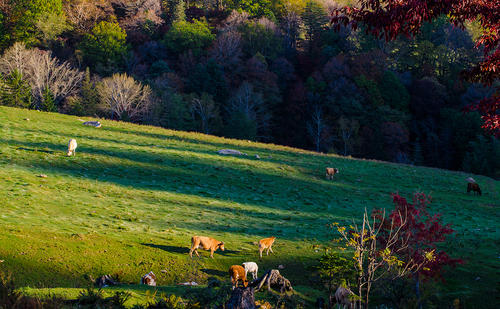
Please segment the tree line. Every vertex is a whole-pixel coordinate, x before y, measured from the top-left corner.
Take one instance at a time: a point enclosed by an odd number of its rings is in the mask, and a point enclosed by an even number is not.
[[[446,15],[424,24],[412,39],[403,37],[387,42],[367,34],[362,22],[355,29],[349,25],[330,26],[331,13],[350,1],[310,0],[189,0],[8,0],[0,4],[0,74],[0,98],[2,104],[79,115],[97,116],[243,139],[263,141],[345,155],[459,170],[500,177],[500,146],[498,139],[484,133],[479,112],[463,113],[464,107],[493,95],[495,88],[469,82],[461,78],[459,73],[474,66],[484,55],[473,44],[481,32],[480,25],[470,22],[465,29],[454,27]]]

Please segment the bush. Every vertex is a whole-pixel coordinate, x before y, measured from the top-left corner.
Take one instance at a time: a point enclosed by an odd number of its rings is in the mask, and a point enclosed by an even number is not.
[[[76,301],[78,305],[78,308],[98,308],[121,309],[126,309],[125,303],[131,296],[131,294],[127,292],[116,292],[112,297],[105,298],[101,289],[96,289],[89,287],[84,291],[80,292],[80,294]]]
[[[165,36],[163,41],[167,49],[171,52],[177,54],[181,54],[190,50],[196,56],[200,56],[209,45],[211,44],[215,37],[211,32],[206,21],[195,20],[191,23],[186,21],[181,21],[175,22]]]

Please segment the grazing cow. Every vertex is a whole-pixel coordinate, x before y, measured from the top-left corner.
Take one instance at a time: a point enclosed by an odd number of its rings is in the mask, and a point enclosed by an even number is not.
[[[351,309],[355,308],[355,304],[350,297],[350,295],[354,295],[354,293],[347,288],[340,286],[339,286],[335,293],[335,298],[336,302],[340,305],[341,308],[346,308]]]
[[[229,274],[231,278],[232,286],[233,291],[235,287],[237,287],[239,281],[241,280],[241,283],[242,281],[244,287],[248,287],[248,281],[246,275],[245,269],[242,266],[238,265],[232,265],[229,269]]]
[[[481,190],[478,184],[476,183],[468,183],[467,186],[467,193],[470,193],[468,192],[473,191],[475,195],[476,193],[477,192],[481,197],[482,193]]]
[[[76,155],[76,153],[77,143],[75,139],[70,139],[68,145],[68,147],[67,156]]]
[[[244,262],[246,263],[242,263],[242,265],[244,268],[245,272],[245,276],[247,276],[248,273],[251,273],[254,280],[259,276],[257,276],[258,272],[258,265],[254,262]]]
[[[197,249],[201,247],[202,249],[206,250],[210,250],[210,257],[213,258],[213,254],[216,250],[220,248],[223,252],[225,250],[224,246],[224,242],[221,242],[213,238],[201,236],[193,236],[191,240],[191,248],[189,254],[192,259],[192,257],[193,250],[199,258],[199,255]]]
[[[271,251],[271,253],[274,253],[272,249],[272,246],[276,238],[277,237],[270,237],[268,238],[267,238],[259,240],[259,254],[261,259],[262,257],[262,252],[267,249],[266,254],[267,255],[269,255],[269,251]]]
[[[339,173],[339,169],[337,168],[333,168],[327,167],[326,170],[326,178],[332,180],[333,180],[334,175]]]

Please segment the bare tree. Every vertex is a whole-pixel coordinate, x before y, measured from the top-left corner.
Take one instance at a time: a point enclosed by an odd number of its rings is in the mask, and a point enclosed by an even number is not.
[[[295,49],[297,46],[297,41],[299,37],[302,24],[302,20],[299,14],[298,14],[293,10],[288,10],[284,17],[281,23],[281,27],[283,31],[286,46],[291,49]]]
[[[124,73],[125,74],[115,74],[111,77],[104,79],[98,87],[98,91],[107,110],[111,115],[112,118],[120,119],[127,118],[133,120],[138,120],[148,112],[153,103],[152,92],[149,86],[143,85]]]
[[[50,52],[43,51],[35,49],[33,54],[28,61],[28,69],[27,78],[32,88],[33,95],[36,101],[41,102],[44,90],[49,89],[57,104],[67,96],[75,94],[78,90],[80,84],[84,77],[84,73],[72,68],[72,66],[67,62],[60,63],[56,58],[52,57]]]
[[[230,115],[237,113],[243,115],[248,119],[254,122],[257,130],[257,138],[264,139],[268,138],[268,133],[270,121],[270,116],[265,107],[264,101],[261,94],[254,91],[253,86],[245,80],[228,102],[227,110]]]
[[[60,102],[66,97],[75,94],[78,90],[80,84],[84,77],[84,73],[72,67],[69,62],[61,62],[56,58],[51,56],[51,52],[34,49],[28,49],[21,43],[15,43],[12,47],[8,49],[0,59],[0,72],[4,74],[9,74],[16,69],[29,84],[32,90],[32,94],[34,99],[35,107],[39,108],[42,101],[44,91],[49,90],[56,103]]]
[[[339,135],[343,143],[344,147],[343,155],[345,156],[349,155],[352,151],[355,136],[359,129],[359,122],[356,120],[350,120],[342,116],[338,119],[339,129]]]
[[[236,31],[239,26],[240,26],[249,20],[249,16],[250,17],[248,13],[244,11],[243,12],[239,12],[235,10],[233,10],[229,16],[228,16],[224,22],[225,27],[224,25],[223,31]]]
[[[215,119],[218,115],[218,110],[212,98],[207,94],[203,93],[201,97],[195,95],[191,97],[191,111],[193,119],[199,118],[202,132],[206,134],[209,134],[211,130],[210,124],[211,120]]]
[[[79,31],[82,33],[87,33],[93,28],[96,23],[112,13],[113,9],[112,9],[110,1],[102,0],[70,0],[68,1],[63,1],[64,5],[64,11],[68,21]]]
[[[312,109],[311,121],[307,123],[307,130],[309,135],[312,139],[315,146],[316,151],[319,152],[321,148],[323,142],[325,138],[325,131],[327,127],[324,120],[323,115],[322,108],[318,105],[314,105]]]
[[[241,36],[238,32],[234,31],[227,31],[221,33],[217,38],[212,47],[209,53],[210,58],[214,59],[218,64],[224,67],[231,67],[239,63],[242,52],[241,45]]]
[[[0,59],[0,72],[5,75],[9,74],[15,70],[24,76],[27,70],[27,61],[31,56],[31,51],[27,49],[23,43],[16,42],[13,46],[6,50]]]

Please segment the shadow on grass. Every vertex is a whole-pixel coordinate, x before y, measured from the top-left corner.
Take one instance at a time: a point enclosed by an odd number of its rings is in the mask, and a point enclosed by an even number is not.
[[[204,268],[206,269],[201,269],[201,271],[209,275],[214,276],[218,276],[222,277],[227,275],[227,272],[219,270],[213,269],[208,269]]]
[[[159,249],[172,253],[184,254],[188,254],[190,250],[188,247],[170,246],[153,244],[149,243],[142,243],[142,245],[150,247]]]
[[[29,151],[34,152],[40,152],[53,154],[55,151],[39,149],[32,148],[18,147],[17,150]]]

